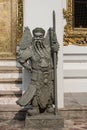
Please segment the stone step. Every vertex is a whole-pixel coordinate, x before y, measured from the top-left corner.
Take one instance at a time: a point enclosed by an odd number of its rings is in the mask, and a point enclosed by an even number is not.
[[[22,68],[20,66],[19,68],[15,66],[0,66],[0,79],[9,78],[22,78]]]
[[[16,102],[18,99],[19,98],[18,95],[14,94],[15,95],[10,96],[12,95],[7,96],[9,95],[1,96],[0,97],[0,105],[16,105]]]
[[[16,100],[17,102],[18,98],[22,96],[22,91],[21,90],[19,91],[13,91],[9,90],[11,91],[0,91],[0,105],[16,105]]]
[[[17,65],[16,61],[9,61],[5,62],[7,61],[3,62],[5,61],[0,61],[0,105],[8,105],[6,104],[10,105],[14,105],[15,104],[16,106],[16,101],[22,94],[22,70],[21,66],[17,67],[15,66]]]
[[[10,79],[6,78],[7,79],[3,78],[5,79],[0,79],[0,100],[2,96],[8,96],[6,95],[13,96],[17,95],[15,96],[19,95],[19,97],[21,93],[22,95],[22,80],[20,77],[19,79],[15,78],[8,78]],[[10,99],[11,99],[11,98],[10,97]],[[6,101],[7,101],[7,100],[6,99]],[[1,103],[1,102],[0,101],[0,103]]]
[[[17,84],[13,83],[8,82],[10,83],[0,83],[0,91],[18,91],[22,89],[22,83],[21,85],[22,80],[21,82]]]
[[[11,67],[9,66],[20,67],[22,66],[15,60],[17,59],[13,60],[9,60],[11,59],[7,60],[0,60],[0,66],[7,67],[5,66]]]
[[[24,112],[24,109],[18,105],[17,104],[11,105],[13,104],[8,105],[10,104],[1,105],[0,103],[0,112],[15,112],[23,110]]]
[[[22,78],[22,73],[0,73],[0,79],[9,78]]]
[[[13,84],[11,83],[21,84],[22,82],[22,78],[4,78],[0,79],[0,85],[2,83],[6,84],[4,83],[8,83]]]
[[[5,120],[17,119],[18,121],[18,119],[23,120],[25,119],[26,111],[28,109],[24,108],[20,107],[20,106],[15,103],[16,104],[3,104],[5,105],[1,104],[0,105],[0,119]]]
[[[15,96],[20,95],[22,94],[22,90],[18,90],[14,91],[10,90],[6,90],[2,91],[0,89],[0,97],[3,96],[9,96],[7,95],[12,96],[17,95]]]
[[[20,66],[19,68],[15,66],[0,66],[0,73],[22,73],[22,68]]]
[[[21,94],[22,80],[22,68],[21,67],[17,68],[16,66],[9,66],[8,65],[10,65],[10,63],[9,61],[7,65],[7,66],[1,66],[0,67],[0,97],[2,95],[6,95],[4,94],[8,95],[17,94]]]

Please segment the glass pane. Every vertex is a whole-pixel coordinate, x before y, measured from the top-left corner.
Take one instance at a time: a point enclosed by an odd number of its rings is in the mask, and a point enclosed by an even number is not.
[[[87,28],[87,0],[74,0],[74,27],[79,28]]]

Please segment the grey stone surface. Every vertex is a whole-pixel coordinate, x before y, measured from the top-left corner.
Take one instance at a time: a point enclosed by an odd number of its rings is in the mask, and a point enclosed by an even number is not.
[[[85,109],[87,106],[87,102],[86,97],[87,99],[87,93],[66,93],[64,96],[64,103],[65,109],[69,109],[67,108],[72,109]]]
[[[30,115],[36,111],[37,114],[45,112],[49,113],[52,112],[57,109],[57,104],[56,106],[57,100],[57,95],[55,90],[55,94],[54,91],[55,89],[56,91],[56,87],[55,83],[58,83],[56,82],[55,81],[57,74],[55,77],[57,62],[57,54],[59,47],[56,36],[56,34],[51,27],[47,32],[46,38],[45,35],[45,30],[42,28],[36,28],[32,31],[33,35],[33,37],[28,27],[26,28],[25,29],[23,35],[17,47],[17,61],[26,69],[31,72],[31,80],[29,85],[28,86],[26,91],[25,92],[19,100],[17,100],[17,104],[21,106],[31,105],[33,107],[33,111],[31,108],[30,113]],[[55,110],[53,107],[54,103],[55,105]],[[54,55],[55,53],[55,57],[54,59]]]
[[[52,115],[54,114],[50,115],[52,114],[49,115],[45,114],[47,115],[39,114],[41,115],[34,116],[30,116],[26,115],[25,126],[25,128],[38,128],[36,129],[45,128],[50,128],[48,129],[52,128],[51,129],[63,128],[64,126],[64,119],[59,115]]]

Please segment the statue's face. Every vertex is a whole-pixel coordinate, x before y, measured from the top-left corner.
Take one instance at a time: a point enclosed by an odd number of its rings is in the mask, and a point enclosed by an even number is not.
[[[44,43],[43,45],[44,37],[44,33],[42,31],[38,31],[34,33],[33,42],[34,45],[37,51],[38,49],[38,51],[43,48],[44,48]]]
[[[36,41],[40,40],[38,41],[42,41],[44,37],[42,32],[37,32],[36,34],[35,32],[34,40]]]

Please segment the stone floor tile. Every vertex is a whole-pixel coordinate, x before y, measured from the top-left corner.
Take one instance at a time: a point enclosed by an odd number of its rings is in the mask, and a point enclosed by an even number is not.
[[[64,123],[64,128],[68,128],[73,127],[74,123],[73,120],[65,120]]]

